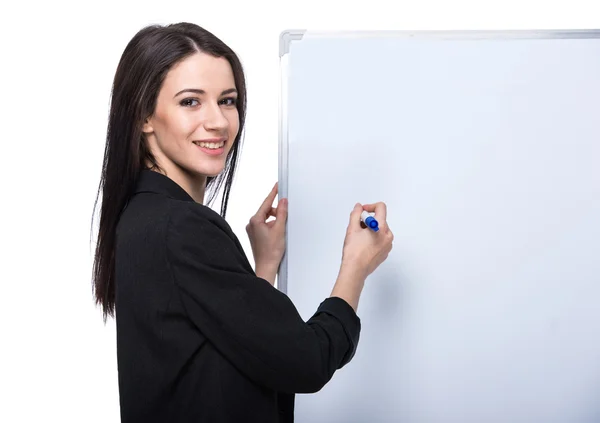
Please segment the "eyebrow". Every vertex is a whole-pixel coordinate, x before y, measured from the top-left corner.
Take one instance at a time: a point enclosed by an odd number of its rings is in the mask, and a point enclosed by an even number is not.
[[[205,91],[201,89],[196,89],[188,88],[183,90],[182,90],[175,94],[174,98],[178,96],[183,93],[187,92],[194,93],[202,95],[207,93]],[[225,90],[220,95],[224,95],[232,93],[237,93],[237,91],[234,87],[229,89]]]

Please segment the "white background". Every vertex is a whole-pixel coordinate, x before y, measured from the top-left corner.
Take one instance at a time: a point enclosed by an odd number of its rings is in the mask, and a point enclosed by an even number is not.
[[[0,315],[0,422],[60,421],[65,422],[118,422],[119,416],[114,320],[104,325],[100,310],[94,306],[91,287],[91,271],[95,233],[90,240],[91,217],[100,175],[112,78],[123,49],[131,37],[146,24],[191,21],[213,32],[237,52],[246,70],[248,89],[248,118],[241,161],[231,195],[228,219],[251,259],[251,250],[243,228],[277,179],[278,137],[278,37],[282,30],[292,28],[333,30],[342,29],[584,29],[600,27],[600,6],[596,0],[544,1],[540,0],[448,1],[317,1],[271,2],[256,1],[130,1],[86,3],[48,2],[3,2],[0,7],[1,79],[0,112],[1,160],[0,279],[2,285]]]

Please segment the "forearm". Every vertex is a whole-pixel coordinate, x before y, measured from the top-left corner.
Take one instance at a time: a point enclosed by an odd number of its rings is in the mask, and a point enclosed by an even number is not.
[[[353,266],[352,264],[344,264],[340,268],[337,280],[331,293],[331,297],[338,297],[344,300],[357,312],[360,296],[364,287],[365,280],[366,278],[357,266]]]
[[[352,264],[342,263],[338,276],[330,296],[333,297],[338,297],[344,300],[357,312],[360,296],[364,287],[365,277],[359,267]],[[257,276],[268,281],[271,285],[275,286],[275,280],[278,269],[278,266],[256,264],[256,268],[255,272]]]

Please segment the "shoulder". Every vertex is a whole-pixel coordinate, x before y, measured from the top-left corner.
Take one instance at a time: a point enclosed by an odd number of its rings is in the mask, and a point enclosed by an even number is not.
[[[251,266],[238,239],[225,219],[215,211],[202,204],[190,202],[173,202],[169,212],[169,221],[167,227],[167,247],[173,260],[183,259],[186,255],[191,260],[201,260],[212,265],[225,264],[237,263],[247,271],[253,271]]]
[[[219,239],[223,237],[230,238],[235,237],[231,228],[224,218],[216,212],[207,206],[198,203],[178,201],[174,201],[170,203],[169,212],[169,231],[182,231],[181,235],[188,234],[194,236],[202,235],[209,236]]]

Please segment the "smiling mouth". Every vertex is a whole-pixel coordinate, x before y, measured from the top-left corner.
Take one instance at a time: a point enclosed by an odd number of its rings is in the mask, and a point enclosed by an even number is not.
[[[213,149],[217,149],[221,148],[225,145],[225,141],[217,142],[205,142],[201,141],[203,142],[192,142],[196,145],[203,148]]]

